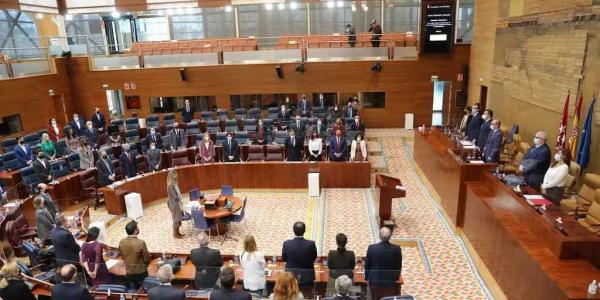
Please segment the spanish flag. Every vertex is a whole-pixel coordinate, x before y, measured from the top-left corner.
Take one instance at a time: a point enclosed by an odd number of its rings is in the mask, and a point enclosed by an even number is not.
[[[572,156],[572,160],[576,160],[578,138],[580,131],[580,119],[581,111],[583,100],[583,96],[584,95],[580,94],[579,100],[575,102],[575,109],[570,137],[569,138],[569,148]]]

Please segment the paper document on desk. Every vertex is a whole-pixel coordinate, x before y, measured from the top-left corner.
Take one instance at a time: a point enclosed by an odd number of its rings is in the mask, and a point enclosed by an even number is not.
[[[464,146],[461,148],[468,150],[473,150],[477,148],[475,145],[466,145],[468,146]]]
[[[460,141],[460,144],[464,147],[468,146],[472,146],[473,145],[472,142],[468,141],[464,140],[466,141]]]
[[[484,161],[480,160],[470,160],[469,163],[474,164],[484,164]]]
[[[109,259],[106,261],[106,265],[109,270],[115,266],[120,262],[120,260],[114,259]]]
[[[546,199],[541,195],[524,195],[524,198],[527,200],[533,200]]]

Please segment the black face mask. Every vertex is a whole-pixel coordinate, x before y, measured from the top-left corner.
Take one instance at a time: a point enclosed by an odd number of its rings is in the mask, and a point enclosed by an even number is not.
[[[38,159],[43,160],[44,159],[44,155],[38,155]]]
[[[102,157],[103,159],[107,159],[107,155],[103,155]]]
[[[21,145],[24,144],[24,141],[22,140],[17,143]]]

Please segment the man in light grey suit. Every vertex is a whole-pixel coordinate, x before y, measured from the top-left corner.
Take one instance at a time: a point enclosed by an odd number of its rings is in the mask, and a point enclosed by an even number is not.
[[[156,143],[153,141],[151,141],[149,147],[150,148],[146,151],[146,155],[148,163],[148,167],[149,171],[153,171],[160,170],[161,166],[161,152],[160,150],[156,148]]]
[[[50,233],[55,225],[55,219],[45,207],[44,201],[40,196],[34,198],[35,215],[36,225],[37,234],[39,239],[45,242],[50,238]]]
[[[171,130],[168,134],[169,144],[171,148],[171,150],[174,150],[186,148],[186,138],[185,131],[179,128],[179,127],[178,123],[174,123],[173,126],[173,130]]]

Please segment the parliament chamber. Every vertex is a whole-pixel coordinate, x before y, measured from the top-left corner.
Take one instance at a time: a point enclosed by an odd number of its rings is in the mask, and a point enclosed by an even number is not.
[[[599,7],[595,0],[496,0],[216,1],[130,0],[108,1],[7,0],[0,5],[0,299],[286,299],[600,299],[600,114],[594,108],[600,86],[598,23]]]

